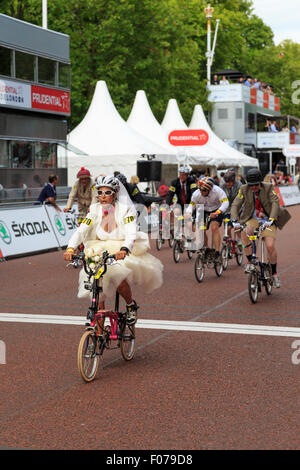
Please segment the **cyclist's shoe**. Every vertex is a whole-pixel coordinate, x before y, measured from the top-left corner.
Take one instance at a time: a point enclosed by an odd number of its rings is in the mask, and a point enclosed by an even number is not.
[[[129,325],[133,325],[136,323],[137,319],[137,311],[139,307],[134,300],[131,305],[126,305],[126,323]]]
[[[221,264],[222,262],[222,257],[220,252],[215,252],[215,263],[217,263]]]
[[[276,288],[280,288],[281,284],[280,282],[280,278],[278,274],[274,274],[272,277],[273,282],[273,286]]]
[[[251,271],[251,264],[249,261],[245,266],[244,273],[249,274]]]

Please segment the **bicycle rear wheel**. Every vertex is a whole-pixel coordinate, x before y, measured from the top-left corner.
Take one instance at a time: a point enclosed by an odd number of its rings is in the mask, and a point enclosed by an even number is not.
[[[236,257],[236,261],[239,266],[241,266],[243,259],[243,249],[241,245],[236,243],[236,247],[235,245],[236,250],[235,257]]]
[[[124,325],[122,329],[120,344],[121,353],[124,360],[129,361],[133,359],[135,352],[136,343],[135,340],[135,325],[127,325],[124,319]]]
[[[224,271],[225,270],[228,268],[229,258],[229,249],[227,245],[224,245],[221,250],[221,255],[223,267]]]
[[[272,279],[272,271],[270,263],[268,263],[267,265],[266,263],[264,270],[265,278],[264,285],[267,295],[271,295],[272,291],[272,284],[273,286]]]
[[[97,338],[95,332],[91,330],[87,330],[82,336],[79,343],[78,352],[78,368],[80,373],[83,380],[87,382],[91,382],[95,377],[98,369],[99,361],[99,350]]]
[[[257,272],[250,272],[248,276],[248,290],[250,299],[252,303],[256,303],[258,298],[259,285],[258,284],[258,276]]]
[[[196,279],[199,283],[203,281],[204,277],[205,270],[204,266],[204,262],[202,256],[199,254],[198,254],[195,260],[194,271]]]

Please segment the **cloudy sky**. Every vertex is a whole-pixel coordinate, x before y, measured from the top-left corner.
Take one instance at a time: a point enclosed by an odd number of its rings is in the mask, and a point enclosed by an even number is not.
[[[252,0],[253,2],[254,9],[253,13],[260,17],[273,31],[274,35],[274,41],[276,45],[286,38],[294,41],[300,43],[300,0]]]

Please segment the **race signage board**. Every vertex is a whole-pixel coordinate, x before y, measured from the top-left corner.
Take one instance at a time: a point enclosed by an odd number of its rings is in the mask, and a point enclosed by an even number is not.
[[[298,185],[292,185],[282,186],[281,184],[280,189],[280,193],[285,206],[289,206],[293,205],[300,204],[300,191]]]
[[[76,230],[78,226],[77,220],[76,213],[64,212],[60,212],[56,210],[53,206],[49,205],[44,205],[45,209],[49,219],[49,222],[51,226],[59,247],[63,247],[67,246],[71,237]],[[59,206],[62,210],[64,206]]]
[[[258,132],[257,135],[257,148],[282,148],[286,147],[289,143],[289,133],[287,132],[280,132],[276,133],[268,132]]]
[[[32,85],[6,79],[0,79],[0,106],[10,107],[24,109],[30,109],[34,111],[38,110],[42,111],[58,113],[66,115],[70,115],[70,92],[68,91],[48,87]]]
[[[0,209],[0,257],[12,256],[50,249],[57,248],[58,244],[46,212],[43,206],[32,207],[11,210]]]
[[[204,145],[208,142],[209,138],[208,133],[204,130],[201,129],[197,130],[193,130],[189,129],[187,130],[174,130],[169,134],[168,138],[170,143],[175,146],[200,146]]]

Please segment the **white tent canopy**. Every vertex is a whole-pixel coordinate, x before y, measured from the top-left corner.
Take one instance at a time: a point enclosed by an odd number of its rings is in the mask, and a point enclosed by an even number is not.
[[[123,173],[128,177],[136,173],[136,161],[140,158],[142,154],[154,154],[163,156],[168,153],[166,149],[137,132],[128,125],[119,114],[113,103],[105,82],[103,81],[97,81],[93,98],[89,108],[84,118],[77,127],[72,130],[68,137],[68,143],[83,151],[88,156],[80,156],[69,153],[68,164],[68,176],[69,184],[73,182],[80,166],[86,166],[95,177],[102,173],[107,174],[111,174],[117,170]]]
[[[239,166],[240,167],[248,166],[253,167],[258,167],[259,165],[258,160],[254,158],[248,156],[230,146],[216,135],[212,130],[209,125],[204,114],[201,104],[195,106],[192,118],[189,127],[191,129],[202,129],[206,131],[209,135],[209,139],[207,143],[204,147],[210,147],[215,153],[215,158],[212,163],[219,168],[232,166],[233,167]]]
[[[180,150],[187,155],[187,163],[204,166],[215,166],[215,160],[217,155],[216,151],[209,146],[192,146],[176,147]],[[188,128],[181,115],[176,99],[170,99],[168,104],[164,118],[161,124],[161,126],[167,137],[169,133],[175,130],[187,130]]]
[[[167,155],[159,159],[164,163],[173,163],[177,164],[176,156],[177,152],[175,147],[170,144],[167,137],[163,131],[160,124],[156,119],[151,109],[144,90],[138,90],[136,94],[134,103],[130,114],[127,120],[127,124],[135,131],[147,138],[149,138],[164,148]]]

